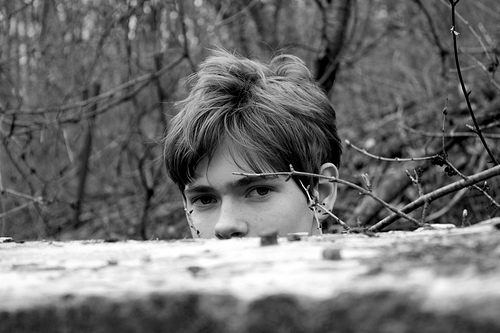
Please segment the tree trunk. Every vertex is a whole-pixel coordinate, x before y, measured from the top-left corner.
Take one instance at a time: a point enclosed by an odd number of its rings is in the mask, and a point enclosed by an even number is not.
[[[341,55],[346,43],[346,39],[348,31],[348,27],[351,16],[351,10],[352,0],[315,0],[320,9],[322,16],[322,44],[320,53],[316,60],[316,77],[327,94],[332,90],[339,69],[340,59]]]

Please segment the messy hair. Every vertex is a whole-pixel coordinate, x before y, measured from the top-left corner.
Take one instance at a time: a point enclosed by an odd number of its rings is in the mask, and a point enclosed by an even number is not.
[[[325,94],[317,85],[310,72],[299,58],[291,55],[279,55],[267,63],[252,60],[221,50],[216,50],[201,64],[199,70],[187,80],[193,85],[189,97],[176,104],[180,112],[169,122],[164,143],[164,161],[170,177],[182,191],[196,177],[195,170],[200,161],[205,158],[211,159],[216,150],[225,142],[239,152],[247,166],[254,172],[266,172],[289,171],[291,165],[298,171],[317,173],[323,163],[330,162],[339,167],[342,148],[337,132],[335,111]]]

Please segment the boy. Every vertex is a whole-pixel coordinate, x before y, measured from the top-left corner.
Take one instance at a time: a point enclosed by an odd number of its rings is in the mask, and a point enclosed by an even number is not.
[[[320,234],[318,223],[323,223],[329,217],[322,210],[311,210],[309,203],[311,198],[328,210],[332,210],[336,197],[337,183],[322,179],[295,176],[288,181],[286,176],[274,176],[260,177],[237,175],[233,172],[256,173],[290,171],[290,165],[298,171],[338,177],[337,168],[340,162],[341,144],[337,133],[335,111],[323,91],[318,87],[309,71],[298,57],[287,55],[277,56],[268,63],[255,61],[219,50],[213,52],[190,79],[193,86],[188,97],[178,104],[180,111],[170,122],[164,142],[164,159],[169,176],[181,190],[187,217],[193,237],[226,239],[234,237],[258,236],[271,230],[277,231],[279,236],[285,236],[289,233],[304,232],[311,234]]]

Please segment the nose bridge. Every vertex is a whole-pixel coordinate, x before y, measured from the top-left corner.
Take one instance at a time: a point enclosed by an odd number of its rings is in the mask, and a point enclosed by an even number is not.
[[[240,206],[237,201],[230,198],[225,198],[222,202],[220,206],[218,218],[216,223],[214,232],[217,237],[222,239],[226,239],[234,237],[244,237],[248,232],[248,225],[245,220]]]

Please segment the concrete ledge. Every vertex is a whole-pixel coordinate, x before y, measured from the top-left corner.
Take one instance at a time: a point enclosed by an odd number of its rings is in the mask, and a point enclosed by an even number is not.
[[[295,242],[279,239],[278,245],[261,247],[259,238],[222,241],[211,240],[167,242],[159,241],[141,242],[129,241],[110,243],[99,241],[77,242],[54,242],[0,243],[0,332],[500,332],[500,232],[497,228],[500,218],[471,227],[451,230],[428,230],[410,233],[394,232],[372,237],[361,235],[330,235],[322,237],[312,237]],[[329,256],[324,250],[337,252],[340,256]]]

